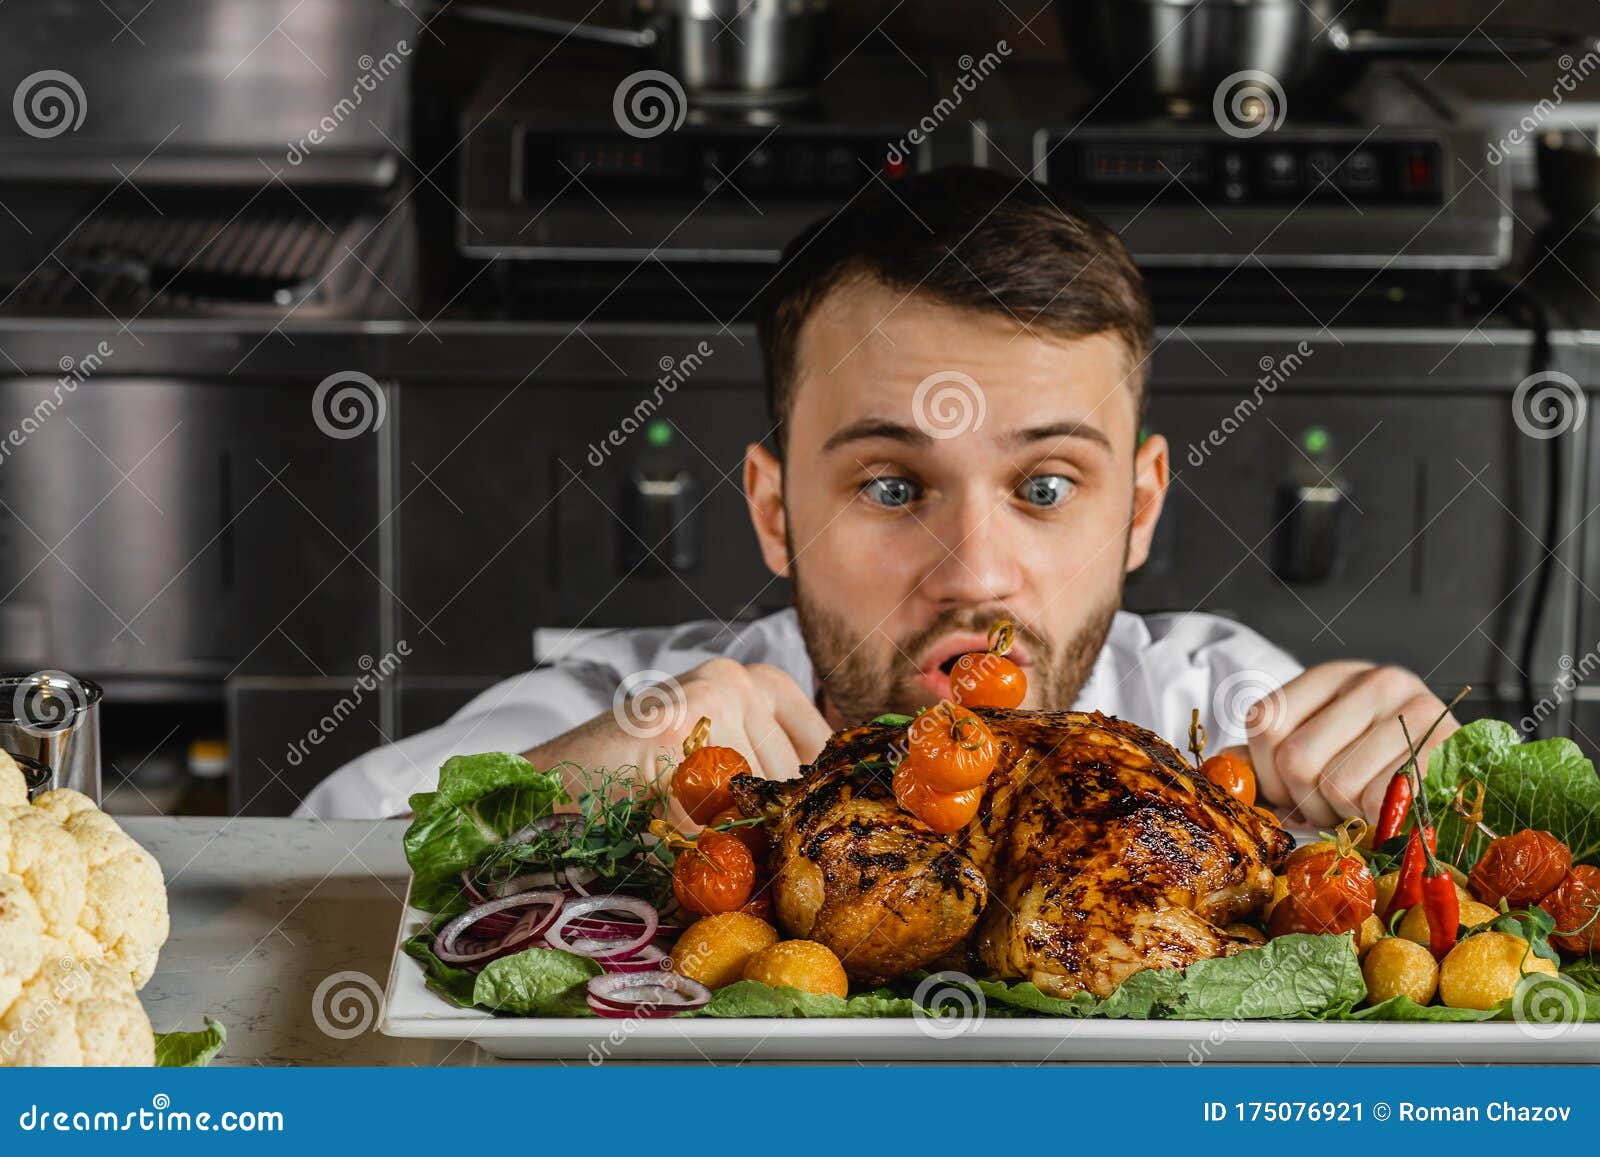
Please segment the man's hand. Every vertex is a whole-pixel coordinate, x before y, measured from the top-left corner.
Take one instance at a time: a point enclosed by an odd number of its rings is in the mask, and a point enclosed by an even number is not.
[[[655,778],[663,752],[675,763],[682,757],[682,743],[702,715],[712,720],[710,743],[739,750],[755,774],[772,780],[796,777],[801,764],[813,761],[832,732],[811,698],[785,671],[767,664],[743,664],[728,658],[713,658],[670,682],[640,689],[630,700],[525,754],[540,768],[567,761],[582,767],[637,766],[646,778]],[[671,818],[680,823],[685,818],[675,806]],[[569,795],[578,786],[569,783]]]
[[[1415,674],[1401,668],[1344,660],[1312,667],[1254,706],[1246,720],[1249,755],[1255,767],[1260,793],[1268,802],[1290,807],[1311,827],[1329,827],[1344,816],[1359,815],[1375,822],[1390,778],[1406,759],[1406,741],[1398,719],[1403,716],[1414,740],[1419,740],[1446,707]],[[1433,733],[1424,754],[1460,728],[1454,718],[1446,718]]]

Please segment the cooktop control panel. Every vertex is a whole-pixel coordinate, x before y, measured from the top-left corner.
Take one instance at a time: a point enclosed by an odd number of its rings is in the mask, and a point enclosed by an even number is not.
[[[1040,137],[1040,166],[1044,180],[1087,201],[1144,203],[1163,186],[1174,182],[1205,202],[1233,206],[1294,202],[1309,198],[1359,205],[1440,205],[1444,197],[1443,145],[1436,139],[1356,140],[1248,140],[1159,137],[1098,140],[1044,133]]]

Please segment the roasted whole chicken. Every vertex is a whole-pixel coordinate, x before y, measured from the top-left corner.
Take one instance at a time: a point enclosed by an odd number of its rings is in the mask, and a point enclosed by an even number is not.
[[[827,944],[856,980],[874,984],[920,967],[956,967],[1002,978],[1029,980],[1046,993],[1065,997],[1084,990],[1105,997],[1135,971],[1233,954],[1245,945],[1222,927],[1257,912],[1271,895],[1274,870],[1292,847],[1292,838],[1269,816],[1229,796],[1193,770],[1174,748],[1144,728],[1096,713],[979,709],[1001,749],[977,816],[964,830],[943,837],[897,806],[891,787],[891,768],[906,727],[870,724],[839,731],[799,779],[779,783],[741,775],[732,784],[745,815],[766,815],[773,840],[773,897],[776,917],[789,934]]]

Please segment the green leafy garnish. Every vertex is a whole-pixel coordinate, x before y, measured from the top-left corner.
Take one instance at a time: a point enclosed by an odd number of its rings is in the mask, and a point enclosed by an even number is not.
[[[1444,741],[1430,756],[1423,788],[1437,824],[1439,849],[1456,851],[1465,823],[1450,807],[1459,786],[1474,779],[1485,786],[1484,824],[1502,835],[1529,828],[1549,831],[1571,849],[1574,862],[1600,864],[1600,782],[1593,765],[1572,741],[1562,738],[1525,742],[1514,727],[1498,720],[1475,720]],[[1481,831],[1472,832],[1462,867],[1476,862],[1489,841]]]
[[[205,1029],[191,1032],[180,1031],[154,1034],[155,1050],[155,1066],[160,1067],[205,1067],[217,1056],[227,1039],[227,1030],[223,1024],[210,1017],[205,1017]]]
[[[465,969],[445,963],[436,956],[433,950],[433,943],[439,927],[448,920],[449,916],[441,916],[421,931],[406,940],[403,946],[404,951],[422,964],[427,987],[451,1003],[461,1007],[472,1007],[476,975]]]
[[[789,987],[773,987],[754,980],[741,980],[715,991],[711,1004],[691,1015],[714,1017],[802,1017],[806,1018],[829,1017],[911,1017],[918,1010],[915,1002],[882,989],[842,998],[832,995],[815,994]]]
[[[472,1004],[508,1014],[528,1016],[572,1016],[593,1015],[587,1007],[585,993],[587,981],[603,971],[595,960],[555,949],[535,948],[492,961],[477,976],[472,992]]]
[[[878,716],[870,721],[874,725],[897,726],[907,726],[913,721],[913,716],[895,713],[887,713]]]
[[[555,804],[566,800],[560,779],[540,772],[523,757],[503,752],[453,757],[441,767],[437,791],[411,795],[410,804],[415,817],[404,836],[404,848],[414,876],[411,903],[424,911],[440,913],[461,911],[467,904],[459,879],[461,871],[474,866],[484,853],[533,821],[549,814]]]

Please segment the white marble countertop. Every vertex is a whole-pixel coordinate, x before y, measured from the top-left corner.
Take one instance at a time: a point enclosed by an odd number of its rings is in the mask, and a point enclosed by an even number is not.
[[[316,820],[122,817],[125,830],[158,858],[167,881],[172,928],[157,970],[141,995],[155,1030],[200,1029],[207,1014],[226,1024],[230,1036],[218,1065],[419,1065],[499,1063],[470,1044],[391,1039],[376,1032],[408,875],[401,848],[404,820],[320,822]],[[319,986],[337,974],[351,974],[325,986],[321,1011],[315,1006]],[[324,1032],[319,1021],[342,1033],[366,1026],[344,1040]]]

